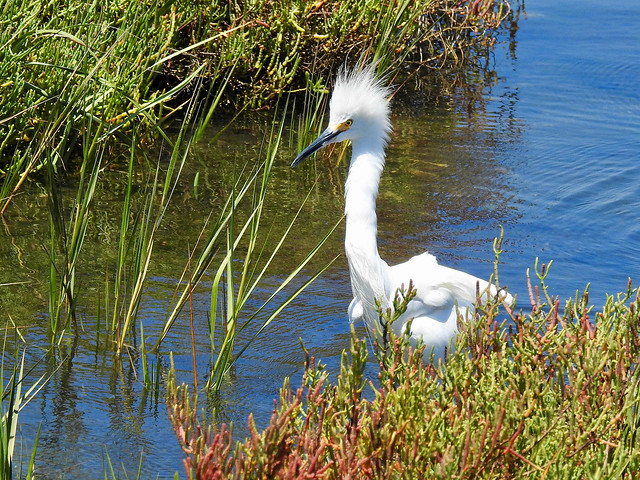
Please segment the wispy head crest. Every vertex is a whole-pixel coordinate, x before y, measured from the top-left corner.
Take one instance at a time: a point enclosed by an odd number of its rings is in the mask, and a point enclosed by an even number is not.
[[[380,126],[386,136],[391,131],[390,117],[390,108],[389,97],[392,92],[392,88],[386,85],[386,77],[379,78],[376,74],[376,63],[364,65],[359,65],[349,70],[346,65],[341,68],[336,79],[330,104],[331,116],[338,120],[350,116],[361,117]]]

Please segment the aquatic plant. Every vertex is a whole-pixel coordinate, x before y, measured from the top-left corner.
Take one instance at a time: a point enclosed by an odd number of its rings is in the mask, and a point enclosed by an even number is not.
[[[227,92],[238,100],[238,106],[258,106],[289,88],[302,60],[303,45],[314,45],[314,70],[322,73],[349,44],[349,49],[370,48],[381,62],[399,62],[429,35],[425,32],[448,23],[482,20],[487,30],[499,24],[505,12],[487,3],[478,14],[471,6],[427,3],[413,6],[409,1],[381,3],[361,0],[359,8],[348,8],[338,3],[313,4],[296,0],[285,4],[257,1],[241,5],[223,3],[213,6],[165,4],[160,5],[122,4],[104,8],[93,4],[84,9],[72,3],[56,8],[45,2],[22,3],[10,0],[4,4],[0,43],[5,54],[0,57],[1,90],[0,145],[0,212],[4,212],[27,180],[35,173],[45,180],[50,215],[49,268],[49,330],[53,341],[59,341],[71,324],[77,333],[76,298],[77,274],[96,190],[113,151],[128,151],[128,184],[122,212],[116,265],[105,274],[104,302],[117,352],[121,351],[135,319],[153,250],[155,236],[191,142],[198,139]],[[148,156],[141,146],[150,131],[171,146],[170,164],[164,173],[155,162],[145,159],[143,170],[150,171],[145,207],[135,209],[131,202],[135,159]],[[252,178],[235,192],[207,246],[213,246],[224,229],[238,203],[250,189]],[[183,118],[182,131],[174,145],[161,123],[179,111]],[[70,202],[60,193],[72,171],[78,174],[76,197]],[[260,197],[251,194],[258,213],[247,226],[252,233],[259,224]],[[325,86],[305,73],[303,87],[312,82],[315,92],[322,94]],[[184,293],[166,324],[170,324],[184,302]],[[161,90],[154,83],[159,77],[172,80]],[[229,271],[219,270],[218,280],[234,278]],[[317,119],[320,110],[317,106],[303,118]],[[424,15],[435,15],[431,26],[424,22]],[[202,264],[195,262],[196,276],[202,273]],[[242,87],[246,74],[254,80]],[[214,251],[205,247],[204,259]],[[264,180],[270,167],[266,162]],[[335,46],[326,52],[322,46]],[[234,249],[235,239],[227,247]]]
[[[202,232],[200,245],[196,243],[183,273],[186,279],[166,321],[155,347],[159,347],[193,292],[211,268],[214,272],[212,276],[209,324],[212,369],[207,384],[208,389],[218,390],[225,374],[260,333],[319,275],[329,266],[330,262],[289,294],[282,296],[282,292],[295,280],[300,272],[310,262],[338,225],[338,223],[323,236],[318,243],[256,310],[248,311],[247,305],[256,289],[260,285],[273,261],[277,258],[296,222],[297,213],[291,220],[286,228],[274,238],[272,232],[264,233],[262,227],[264,207],[267,197],[270,174],[282,139],[283,130],[288,113],[286,105],[280,121],[274,116],[270,131],[265,137],[264,158],[256,162],[243,183],[237,182],[215,221],[205,227],[210,233]],[[250,327],[254,330],[250,339],[237,349],[236,342],[240,333]],[[242,258],[242,268],[237,271],[235,265],[238,258]],[[239,214],[242,207],[249,213],[245,217]]]
[[[114,466],[110,457],[108,451],[105,446],[105,449],[103,459],[103,478],[106,480],[117,480],[121,478],[139,480],[143,478],[142,465],[143,467],[143,456],[141,452],[140,457],[137,469],[134,476],[132,476],[123,468],[122,474],[114,468]]]
[[[31,480],[34,476],[34,465],[40,432],[39,428],[34,440],[30,460],[26,467],[26,471],[22,473],[23,463],[19,462],[16,469],[14,462],[14,456],[18,439],[18,421],[20,412],[39,392],[47,380],[44,376],[37,378],[29,388],[23,394],[23,386],[31,370],[25,371],[25,351],[20,352],[16,347],[13,363],[8,369],[11,374],[9,379],[5,384],[5,356],[3,355],[0,371],[0,380],[2,384],[2,391],[0,427],[0,480],[9,480],[16,477]],[[7,343],[6,332],[10,329],[7,325],[3,345],[3,352],[6,351]]]
[[[136,372],[146,391],[158,397],[161,382],[160,361],[152,362],[144,326],[136,317],[152,267],[156,243],[166,210],[173,207],[172,193],[193,146],[220,106],[229,105],[239,112],[248,107],[273,106],[282,93],[308,87],[304,67],[316,62],[318,75],[331,67],[337,55],[342,63],[346,49],[367,47],[378,52],[393,52],[396,61],[418,45],[432,29],[422,18],[424,4],[363,1],[353,9],[340,2],[264,2],[203,4],[166,2],[96,4],[5,1],[1,3],[0,45],[0,214],[10,214],[11,203],[29,181],[37,183],[46,199],[49,218],[49,239],[40,242],[47,256],[49,341],[59,347],[67,334],[77,341],[86,331],[77,309],[86,293],[79,284],[89,271],[100,271],[99,300],[95,333],[97,352],[104,327],[107,343],[117,353],[130,352],[133,363],[141,358],[142,368]],[[295,279],[328,237],[324,236],[257,310],[248,311],[247,304],[292,230],[296,217],[278,238],[262,226],[268,177],[282,136],[282,123],[274,116],[273,129],[265,135],[265,147],[254,167],[240,173],[224,207],[203,228],[202,238],[189,245],[191,254],[177,287],[178,297],[164,325],[162,337],[167,334],[204,275],[211,275],[211,365],[208,386],[214,390],[243,351],[322,270],[301,283]],[[123,207],[118,213],[113,255],[99,266],[87,258],[88,239],[100,210],[95,205],[109,168],[126,170]],[[9,394],[22,384],[12,380],[4,398],[14,402],[3,419],[7,429],[5,454],[13,449],[11,433],[16,428],[15,401],[21,397]],[[447,0],[452,17],[465,23],[471,3],[459,4]],[[182,122],[178,139],[167,133],[167,121],[180,115]],[[160,139],[166,149],[154,159],[147,146],[150,138]],[[439,22],[437,35],[442,38],[446,15],[435,14]],[[322,80],[313,80],[316,92],[322,94]],[[318,105],[304,118],[319,117]],[[245,344],[236,340],[244,332]]]
[[[346,4],[338,1],[312,2],[307,0],[231,2],[210,4],[151,1],[103,5],[69,2],[58,6],[41,0],[27,3],[10,0],[1,3],[0,40],[0,140],[0,211],[4,211],[23,183],[49,161],[59,169],[73,158],[79,137],[88,129],[103,129],[101,143],[136,131],[163,135],[155,130],[159,123],[179,111],[192,92],[197,78],[207,83],[207,103],[233,105],[237,111],[271,105],[284,93],[308,88],[305,72],[314,70],[324,77],[349,53],[369,49],[387,68],[409,58],[415,63],[435,66],[465,58],[465,51],[479,42],[490,42],[494,31],[509,12],[508,2],[490,0],[457,2],[450,0],[417,2],[360,0]]]
[[[186,114],[181,123],[178,135],[171,143],[167,164],[162,166],[160,162],[156,162],[155,171],[147,183],[142,207],[135,213],[132,209],[132,192],[136,154],[147,156],[147,151],[132,144],[128,167],[127,184],[121,217],[121,225],[118,241],[118,254],[113,285],[113,302],[107,301],[107,305],[113,305],[111,313],[112,319],[110,332],[114,337],[115,349],[117,354],[121,353],[134,326],[144,287],[148,276],[158,230],[162,223],[166,211],[170,208],[172,198],[191,149],[192,137],[189,133],[194,127],[198,115],[197,88],[185,109]],[[107,278],[106,291],[110,291]],[[145,165],[142,169],[146,172],[149,167]]]
[[[377,381],[366,380],[364,367],[368,357],[365,343],[353,334],[349,353],[344,351],[339,375],[333,382],[327,370],[308,355],[300,387],[293,390],[286,378],[268,426],[260,432],[249,417],[250,436],[243,442],[234,443],[231,427],[205,424],[197,417],[197,395],[170,378],[167,403],[171,421],[186,455],[184,468],[189,479],[238,478],[467,478],[634,478],[640,467],[639,408],[640,292],[629,283],[627,290],[609,300],[594,316],[585,293],[568,301],[562,310],[559,299],[550,295],[545,280],[549,271],[544,265],[536,273],[540,284],[530,288],[531,313],[501,313],[495,301],[479,305],[474,321],[462,325],[455,350],[444,363],[423,365],[421,348],[413,349],[405,338],[389,334],[387,349],[375,349],[380,368]]]
[[[95,135],[83,149],[85,157],[82,163],[76,197],[69,212],[63,203],[53,162],[46,163],[47,179],[47,188],[50,223],[50,246],[49,250],[50,264],[49,287],[49,332],[53,341],[58,340],[71,321],[77,331],[77,321],[75,313],[75,288],[77,268],[89,221],[90,208],[94,195],[101,165],[102,151],[96,151]],[[56,253],[59,249],[62,259],[58,263]]]
[[[204,65],[197,65],[166,89],[152,88],[152,82],[165,63],[185,52],[179,50],[167,51],[176,30],[170,7],[158,4],[156,9],[141,3],[107,7],[95,4],[86,5],[73,2],[58,6],[40,1],[26,3],[8,0],[2,4],[3,18],[0,22],[0,45],[4,53],[0,58],[0,133],[3,139],[0,143],[0,174],[3,180],[0,190],[0,212],[5,212],[8,204],[28,178],[49,163],[58,173],[76,159],[84,138],[95,139],[97,151],[117,138],[127,140],[125,133],[151,131],[175,111],[162,108],[188,86],[193,86],[193,80],[203,72]],[[215,76],[213,66],[208,72]]]

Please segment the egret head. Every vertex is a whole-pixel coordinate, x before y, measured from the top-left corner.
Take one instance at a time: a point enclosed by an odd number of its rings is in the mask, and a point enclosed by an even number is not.
[[[349,72],[344,67],[338,74],[330,102],[330,112],[329,125],[323,133],[294,159],[291,166],[294,167],[303,160],[321,148],[331,143],[347,140],[354,142],[366,141],[376,148],[384,148],[391,130],[389,96],[391,92],[390,87],[383,86],[383,80],[377,78],[375,74],[375,64],[357,68]]]

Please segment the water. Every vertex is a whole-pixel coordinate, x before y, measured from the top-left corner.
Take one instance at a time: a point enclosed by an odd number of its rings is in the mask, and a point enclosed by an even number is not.
[[[640,72],[640,3],[614,4],[539,1],[519,12],[513,35],[496,45],[486,77],[468,73],[467,81],[438,94],[416,93],[394,103],[394,130],[378,204],[381,254],[392,264],[426,249],[437,255],[441,263],[487,278],[492,270],[491,242],[503,224],[505,239],[500,281],[520,296],[518,305],[527,310],[525,273],[539,256],[541,262],[554,261],[548,283],[552,292],[565,299],[590,283],[590,302],[603,304],[606,294],[624,290],[628,276],[640,283],[640,96],[636,87]],[[131,365],[114,361],[103,341],[87,333],[37,363],[33,375],[52,372],[51,380],[20,414],[21,433],[27,452],[39,425],[38,478],[101,479],[106,451],[115,467],[124,465],[132,477],[143,454],[143,478],[173,478],[173,472],[182,470],[182,455],[168,421],[164,404],[144,395]],[[234,421],[237,439],[246,435],[246,416],[252,411],[258,426],[266,425],[284,375],[299,379],[303,358],[298,338],[335,373],[341,352],[349,343],[346,309],[351,297],[346,262],[342,257],[249,349],[225,384],[219,399],[221,421]],[[229,168],[257,155],[268,115],[245,119],[213,144],[200,146],[185,178],[201,173],[200,197],[184,186],[180,212],[168,213],[156,252],[160,259],[154,265],[139,315],[148,338],[155,339],[166,314],[177,278],[186,262],[185,238],[196,240],[204,216],[225,196]],[[0,234],[1,281],[25,281],[25,285],[2,287],[0,305],[15,321],[28,327],[21,330],[30,343],[26,359],[33,364],[45,351],[47,244],[46,199],[35,191],[16,200]],[[290,258],[300,259],[341,215],[345,169],[319,156],[315,163],[292,172],[287,165],[296,153],[284,147],[270,186],[275,198],[268,210],[277,231],[296,210],[303,194],[313,191],[286,255],[253,299],[256,307],[290,271]],[[112,260],[122,191],[120,178],[99,194],[92,239],[85,247],[85,265],[100,275]],[[191,381],[189,328],[186,317],[181,317],[163,347],[162,363],[167,365],[166,353],[173,350],[180,380]],[[204,287],[195,298],[198,371],[202,380],[208,368],[207,332],[208,292]],[[78,308],[86,332],[94,332],[99,286],[88,273],[81,279],[84,303]],[[326,246],[316,265],[342,251],[340,231]]]
[[[591,301],[602,304],[605,292],[613,293],[624,289],[629,276],[637,283],[640,270],[640,174],[638,166],[640,139],[640,97],[635,80],[640,72],[640,53],[636,47],[639,39],[637,14],[640,10],[637,4],[602,5],[597,2],[528,5],[526,21],[520,23],[515,54],[511,60],[505,84],[516,100],[515,112],[522,126],[521,135],[516,149],[507,152],[512,184],[518,186],[518,221],[506,230],[513,243],[513,255],[507,255],[505,261],[510,264],[508,275],[517,275],[517,268],[537,257],[555,260],[550,282],[557,293],[565,297],[590,282]]]

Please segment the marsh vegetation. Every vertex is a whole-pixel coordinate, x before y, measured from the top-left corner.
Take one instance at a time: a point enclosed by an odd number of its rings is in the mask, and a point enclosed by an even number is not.
[[[512,312],[506,325],[489,305],[465,335],[448,369],[421,366],[418,355],[404,357],[403,339],[394,339],[378,383],[368,383],[363,376],[367,347],[355,337],[336,386],[331,383],[320,365],[309,358],[299,391],[292,393],[287,379],[272,422],[263,433],[253,424],[243,451],[219,422],[195,432],[197,412],[188,392],[198,391],[212,414],[220,406],[244,355],[286,314],[286,309],[333,261],[341,246],[331,233],[341,224],[338,216],[310,220],[309,204],[316,215],[327,206],[310,188],[316,182],[339,183],[309,175],[297,185],[307,190],[284,205],[272,190],[294,188],[278,166],[321,128],[330,75],[347,57],[353,60],[365,53],[401,84],[418,69],[443,69],[469,62],[485,63],[497,28],[511,15],[507,2],[260,1],[203,3],[155,2],[95,3],[0,2],[0,208],[3,224],[3,276],[0,280],[0,305],[5,332],[3,347],[3,412],[0,442],[1,478],[60,477],[53,459],[41,457],[60,448],[53,439],[39,445],[39,430],[20,432],[20,410],[46,391],[61,417],[55,435],[77,436],[77,419],[63,415],[85,393],[69,388],[82,351],[99,367],[115,417],[121,417],[127,434],[139,435],[136,419],[147,407],[164,416],[164,393],[183,448],[192,437],[197,446],[187,457],[193,468],[211,452],[221,472],[284,472],[399,476],[408,461],[431,461],[433,475],[487,476],[497,472],[570,472],[564,477],[624,473],[637,468],[636,418],[637,292],[632,287],[619,299],[612,298],[595,320],[603,325],[590,328],[587,303],[578,297],[560,314],[557,298],[533,295],[531,320]],[[73,450],[83,467],[62,473],[64,478],[119,477],[108,452],[88,452]],[[201,166],[200,150],[228,151],[234,128],[251,130],[252,142],[240,141],[233,160]],[[410,401],[431,409],[430,423],[410,423],[409,418],[422,413],[400,407]],[[409,451],[404,447],[433,426],[443,436]],[[141,458],[140,478],[158,473]],[[260,132],[244,127],[258,111]],[[311,241],[299,242],[299,231],[315,231]],[[329,410],[344,410],[352,417],[327,416]],[[104,473],[94,471],[102,456]],[[424,389],[409,389],[417,381]]]

